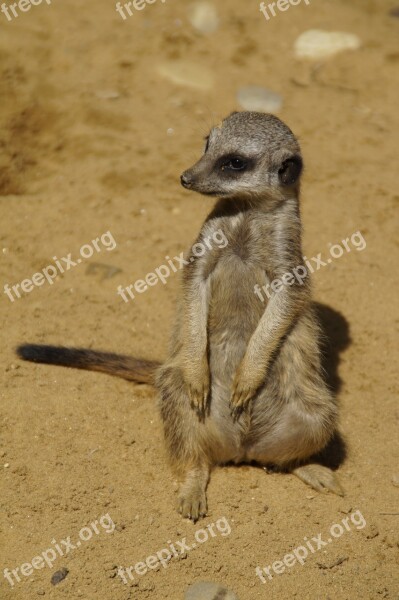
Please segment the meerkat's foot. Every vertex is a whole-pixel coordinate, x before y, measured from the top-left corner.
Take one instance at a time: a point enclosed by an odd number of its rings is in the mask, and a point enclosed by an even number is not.
[[[330,469],[322,465],[316,464],[309,464],[293,469],[292,471],[297,477],[317,491],[321,492],[325,492],[329,491],[340,496],[344,496],[344,492],[334,472]]]
[[[192,470],[188,473],[184,482],[181,487],[179,495],[179,504],[178,508],[183,518],[188,518],[195,522],[200,518],[206,516],[207,512],[206,486],[209,478],[209,468],[198,468]]]

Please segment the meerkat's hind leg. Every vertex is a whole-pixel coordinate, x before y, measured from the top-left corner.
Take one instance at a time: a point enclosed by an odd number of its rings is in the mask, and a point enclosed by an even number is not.
[[[304,482],[309,485],[318,492],[331,492],[340,496],[344,496],[344,491],[335,474],[332,470],[325,466],[316,463],[314,464],[309,464],[297,467],[292,469],[291,472]]]
[[[195,522],[200,518],[206,516],[207,512],[207,508],[206,489],[209,478],[210,468],[206,464],[189,469],[181,486],[179,494],[179,504],[178,508],[183,518],[188,518]]]

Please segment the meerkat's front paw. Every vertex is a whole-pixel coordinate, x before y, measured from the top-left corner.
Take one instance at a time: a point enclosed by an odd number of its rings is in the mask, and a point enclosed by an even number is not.
[[[237,419],[242,412],[246,410],[252,399],[255,395],[262,382],[262,377],[258,374],[246,368],[244,361],[238,369],[233,384],[232,396],[230,400],[231,412],[234,418]]]
[[[200,518],[205,517],[207,513],[207,503],[205,491],[199,487],[191,490],[179,497],[179,511],[183,518],[187,518],[195,522]]]
[[[189,367],[184,370],[184,377],[190,402],[192,407],[198,414],[200,418],[204,418],[207,409],[210,390],[210,377],[208,361],[205,357],[199,364],[190,363]]]

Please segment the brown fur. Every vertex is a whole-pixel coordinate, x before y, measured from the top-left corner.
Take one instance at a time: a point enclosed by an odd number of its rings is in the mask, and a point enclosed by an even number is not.
[[[156,370],[162,364],[155,361],[146,360],[105,352],[83,349],[44,345],[26,344],[18,347],[17,352],[20,358],[34,362],[50,364],[93,371],[101,372],[139,383],[145,383],[154,384]]]
[[[343,493],[334,475],[327,467],[303,463],[324,448],[337,429],[337,406],[323,379],[319,346],[320,330],[311,302],[309,277],[303,283],[286,286],[263,304],[254,291],[254,285],[262,286],[302,265],[301,226],[299,210],[299,183],[302,164],[298,142],[288,127],[273,115],[243,112],[232,114],[210,133],[205,153],[196,165],[182,175],[183,186],[201,193],[221,197],[200,231],[197,242],[209,239],[217,231],[222,231],[228,243],[225,247],[208,246],[203,257],[193,256],[183,271],[183,291],[179,305],[168,358],[162,366],[124,357],[122,362],[114,355],[101,355],[113,358],[95,362],[99,355],[91,353],[82,361],[77,360],[72,366],[107,371],[137,381],[154,382],[159,392],[159,405],[169,454],[173,468],[182,480],[179,502],[182,515],[195,520],[206,513],[206,489],[212,465],[230,462],[237,463],[255,461],[263,465],[272,463],[292,472],[316,489]],[[19,351],[23,358],[61,364],[68,363],[41,359]],[[237,159],[246,166],[236,170]]]

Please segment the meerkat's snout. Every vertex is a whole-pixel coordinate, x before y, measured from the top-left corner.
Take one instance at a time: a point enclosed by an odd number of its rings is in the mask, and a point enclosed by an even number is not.
[[[206,195],[220,195],[224,192],[217,186],[215,186],[215,182],[212,176],[213,165],[208,159],[208,157],[203,156],[195,165],[183,172],[180,179],[183,186],[187,189]]]
[[[190,173],[189,171],[185,171],[181,176],[180,178],[182,186],[188,189],[190,188],[192,182],[192,178]]]

